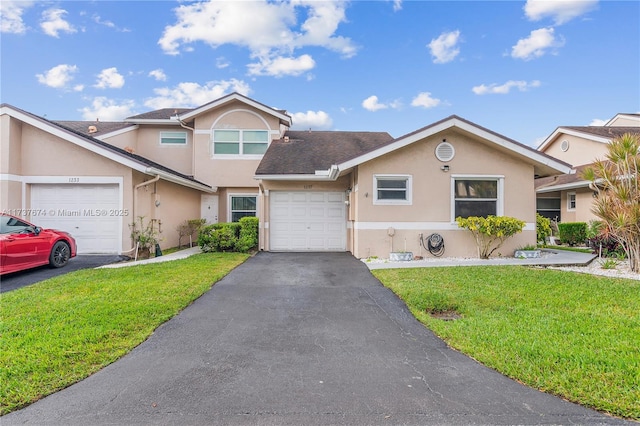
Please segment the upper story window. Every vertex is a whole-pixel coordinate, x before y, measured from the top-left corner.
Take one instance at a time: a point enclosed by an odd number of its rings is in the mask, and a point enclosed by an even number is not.
[[[398,204],[407,205],[411,204],[412,179],[410,175],[374,175],[374,204]]]
[[[470,177],[453,178],[453,220],[458,217],[465,217],[475,216],[486,217],[490,215],[499,216],[503,215],[502,208],[502,178]]]
[[[160,145],[187,145],[187,132],[160,132]]]
[[[213,151],[214,155],[226,154],[227,155],[261,155],[265,153],[269,142],[269,132],[265,130],[213,130]]]

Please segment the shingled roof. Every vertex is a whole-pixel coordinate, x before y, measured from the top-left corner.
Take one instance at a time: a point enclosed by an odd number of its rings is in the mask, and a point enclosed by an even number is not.
[[[566,129],[584,133],[590,134],[601,137],[610,138],[614,138],[619,137],[627,133],[640,134],[640,127],[629,127],[607,126],[563,126],[559,129]]]
[[[575,167],[572,172],[573,173],[534,179],[536,192],[548,192],[557,191],[563,189],[568,189],[582,187],[587,187],[589,182],[582,177],[582,172],[588,167],[592,165],[592,163]]]
[[[144,113],[126,118],[125,120],[129,121],[142,120],[168,120],[174,116],[183,114],[194,110],[190,108],[165,108]]]
[[[56,120],[52,122],[66,128],[71,129],[75,132],[85,135],[85,136],[96,137],[130,127],[135,128],[134,124],[123,122],[113,122],[91,121],[66,121]],[[95,131],[92,131],[92,127],[95,127]]]
[[[318,170],[327,170],[333,165],[341,163],[370,151],[391,141],[393,137],[385,132],[315,131],[287,131],[283,138],[272,142],[263,157],[256,171],[256,175],[280,175],[313,174]]]

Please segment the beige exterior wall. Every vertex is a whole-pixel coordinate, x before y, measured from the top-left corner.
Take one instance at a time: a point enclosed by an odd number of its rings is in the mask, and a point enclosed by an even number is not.
[[[200,191],[184,187],[167,181],[161,180],[142,186],[136,190],[136,204],[135,221],[139,223],[138,216],[143,216],[143,224],[146,225],[150,220],[154,220],[154,229],[161,231],[159,235],[160,240],[159,244],[162,249],[176,247],[179,239],[177,229],[180,224],[187,220],[200,218]],[[134,187],[153,178],[153,177],[135,172]],[[130,218],[127,227],[127,244],[131,247],[133,243],[130,237],[130,230],[129,224],[133,222],[135,218]]]
[[[452,215],[452,178],[470,176],[504,177],[503,197],[504,215],[518,218],[527,222],[529,230],[508,241],[500,251],[504,255],[511,255],[515,247],[535,243],[535,197],[532,165],[528,165],[457,132],[448,132],[419,142],[359,166],[357,176],[356,206],[354,229],[354,256],[361,258],[371,256],[388,257],[391,249],[412,251],[416,255],[426,253],[419,245],[419,235],[427,236],[436,231],[445,238],[446,256],[477,256],[476,246],[470,233],[458,228]],[[375,205],[374,200],[374,178],[376,174],[412,175],[412,205]],[[435,157],[435,148],[443,139],[452,144],[456,152],[455,158],[447,163],[451,168],[445,173],[439,168],[444,164]],[[388,228],[395,229],[392,237],[388,235]]]
[[[131,130],[106,138],[99,137],[101,140],[119,148],[127,150],[131,150],[134,152],[138,152],[137,140],[138,134],[138,129],[131,129]]]
[[[220,129],[240,129],[269,130],[271,134],[271,140],[279,138],[281,134],[280,123],[277,119],[240,102],[233,102],[220,108],[197,117],[195,124],[196,131],[195,140],[195,178],[212,186],[225,187],[257,187],[257,182],[253,177],[262,157],[260,156],[245,157],[239,156],[216,157],[213,153],[211,132],[213,128]]]
[[[633,127],[640,126],[640,117],[632,117],[619,116],[615,118],[608,124],[608,126],[615,127]]]
[[[565,223],[572,222],[588,222],[592,220],[599,220],[591,211],[593,203],[593,191],[587,188],[582,188],[574,190],[561,191],[561,222]],[[570,211],[568,201],[569,195],[573,193],[576,197],[576,208]]]
[[[137,146],[135,153],[178,172],[188,175],[193,175],[192,140],[193,135],[191,131],[178,126],[150,127],[141,126],[137,132]],[[160,143],[160,136],[161,132],[184,132],[187,136],[187,145],[169,145]]]
[[[549,144],[543,152],[565,162],[574,166],[578,166],[594,162],[598,158],[604,158],[608,149],[608,144],[589,140],[580,137],[564,134],[560,134],[554,141]],[[565,140],[569,141],[569,148],[566,152],[561,150],[561,143]]]

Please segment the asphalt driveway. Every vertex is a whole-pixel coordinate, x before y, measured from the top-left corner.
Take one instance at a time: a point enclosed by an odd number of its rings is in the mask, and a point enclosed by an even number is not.
[[[161,326],[148,340],[120,360],[83,381],[0,420],[3,426],[18,424],[94,425],[98,424],[155,425],[249,424],[308,425],[343,424],[363,425],[440,424],[620,424],[626,423],[518,384],[452,350],[414,319],[401,301],[374,278],[364,264],[346,253],[320,254],[261,253],[241,265],[178,316]]]
[[[5,275],[0,278],[0,292],[6,292],[37,283],[46,279],[78,270],[93,268],[122,261],[123,257],[119,255],[79,255],[74,258],[70,259],[68,264],[61,268],[52,268],[47,265]]]

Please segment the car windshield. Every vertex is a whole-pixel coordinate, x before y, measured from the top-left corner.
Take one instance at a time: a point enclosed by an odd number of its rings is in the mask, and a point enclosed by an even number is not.
[[[18,233],[26,231],[32,231],[33,227],[29,224],[16,218],[9,216],[2,216],[0,224],[0,234]]]

